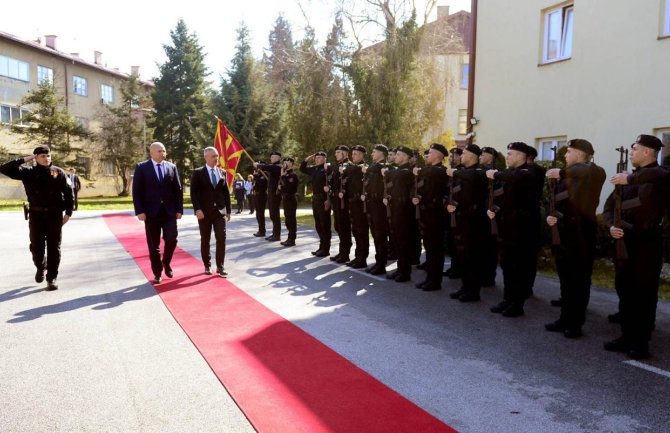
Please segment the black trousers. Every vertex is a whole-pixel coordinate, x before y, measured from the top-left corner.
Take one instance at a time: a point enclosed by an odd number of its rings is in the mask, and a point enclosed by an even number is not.
[[[531,239],[532,235],[528,234],[527,237],[520,236],[513,239],[503,239],[501,259],[501,265],[503,273],[504,287],[504,300],[518,304],[523,305],[526,299],[531,295],[537,264],[537,249],[535,240]]]
[[[596,232],[596,224],[570,224],[559,228],[561,244],[555,248],[557,272],[560,280],[561,306],[561,315],[559,320],[568,328],[579,328],[584,324],[586,311],[590,298],[591,278],[595,254]]]
[[[487,226],[486,224],[483,229],[486,232],[482,239],[481,250],[481,280],[483,285],[494,285],[496,276],[498,263],[498,237],[490,234],[490,220]]]
[[[332,234],[331,231],[331,212],[330,207],[327,211],[325,208],[324,200],[313,196],[312,201],[312,208],[316,231],[319,237],[319,246],[318,250],[320,250],[328,252],[330,248]]]
[[[60,244],[61,246],[63,219],[63,211],[31,211],[29,215],[29,227],[30,249],[35,267],[39,270],[47,269],[46,277],[48,282],[57,278],[61,255]],[[46,249],[46,258],[45,255],[45,247]]]
[[[414,205],[410,204],[403,206],[394,206],[391,210],[392,228],[393,232],[397,258],[397,268],[400,275],[408,277],[411,273],[411,263],[413,254],[412,247],[413,238],[411,225],[415,220]]]
[[[281,195],[274,193],[268,193],[268,203],[269,215],[272,222],[272,236],[276,237],[280,237],[281,233],[281,220],[280,215]]]
[[[444,262],[445,261],[443,237],[445,221],[444,211],[441,206],[436,208],[427,208],[421,209],[420,219],[423,235],[423,241],[426,252],[426,283],[432,287],[440,287],[442,282]]]
[[[479,294],[484,277],[483,260],[485,239],[491,237],[487,231],[489,219],[483,214],[468,214],[466,215],[458,215],[458,225],[456,229],[457,248],[460,267],[462,275],[462,289],[468,293]]]
[[[356,243],[355,254],[355,259],[361,261],[365,261],[369,254],[369,229],[367,217],[364,211],[364,203],[359,199],[357,200],[350,201],[349,206],[349,212],[351,224],[351,230]]]
[[[295,194],[283,194],[282,197],[284,213],[285,223],[288,233],[288,240],[295,240],[297,235],[297,221],[296,217],[297,203],[297,199]]]
[[[625,232],[624,239],[627,250],[628,259],[615,265],[615,285],[620,301],[621,324],[623,337],[630,345],[644,345],[650,340],[655,320],[660,274],[662,263],[662,242],[661,229],[658,227],[641,233]]]
[[[385,267],[388,255],[388,245],[389,227],[386,212],[386,206],[380,201],[368,201],[367,206],[367,216],[375,247],[375,262],[377,267]]]
[[[451,216],[447,213],[446,215],[447,221],[445,225],[445,239],[448,252],[451,259],[450,268],[454,273],[461,274],[461,265],[460,261],[457,247],[456,234],[456,228],[451,227]]]
[[[345,200],[343,201],[336,197],[332,203],[335,222],[335,229],[339,238],[339,255],[349,256],[352,244],[351,224],[349,215],[348,202]],[[344,203],[343,208],[342,203]]]
[[[164,265],[170,265],[177,243],[177,222],[175,214],[169,215],[162,206],[157,216],[153,217],[147,216],[145,222],[145,230],[149,254],[152,270],[155,276],[161,276]],[[160,245],[161,232],[162,232],[164,243],[163,256],[161,260]]]
[[[255,211],[255,197],[251,195],[247,195],[248,205],[251,214],[252,213]]]
[[[226,221],[223,215],[219,212],[206,215],[204,219],[198,221],[199,228],[201,239],[201,257],[205,267],[211,267],[211,259],[210,242],[212,229],[214,231],[216,243],[215,252],[215,264],[217,268],[223,268],[225,256],[226,228]]]
[[[258,232],[264,235],[266,232],[265,217],[265,213],[267,202],[267,194],[254,194],[255,208],[255,212],[256,218],[258,225]]]

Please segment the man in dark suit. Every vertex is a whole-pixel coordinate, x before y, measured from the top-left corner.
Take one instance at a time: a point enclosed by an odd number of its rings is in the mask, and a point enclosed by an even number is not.
[[[181,219],[183,212],[183,192],[176,166],[166,160],[166,150],[163,144],[159,142],[153,142],[150,147],[150,158],[138,164],[135,169],[132,188],[134,208],[137,218],[145,223],[145,229],[152,269],[154,276],[153,283],[160,283],[162,279],[163,269],[167,277],[172,278],[173,272],[170,263],[177,244],[177,219]],[[161,230],[164,238],[164,250],[162,260],[160,254],[160,244]]]
[[[70,167],[68,177],[71,183],[71,186],[73,190],[74,196],[74,206],[73,210],[78,210],[78,193],[81,188],[81,183],[79,177],[76,173],[76,169]]]
[[[191,178],[191,199],[199,227],[201,238],[201,255],[205,269],[204,274],[211,275],[211,262],[210,241],[212,229],[214,229],[216,244],[215,261],[217,274],[221,277],[227,277],[224,267],[226,232],[226,221],[230,221],[231,215],[231,205],[230,194],[224,174],[217,166],[219,155],[217,150],[213,147],[206,147],[204,151],[205,166],[195,170]]]

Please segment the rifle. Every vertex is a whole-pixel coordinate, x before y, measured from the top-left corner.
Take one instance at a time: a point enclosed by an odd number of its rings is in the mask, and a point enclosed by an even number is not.
[[[419,199],[420,202],[421,197],[418,193],[419,184],[418,183],[418,176],[414,176],[414,197]],[[420,209],[419,204],[415,204],[415,219],[419,220],[420,218]]]
[[[387,200],[386,211],[387,218],[390,219],[391,217],[391,210],[390,206],[391,202],[391,196],[388,191],[391,186],[392,188],[392,184],[390,181],[388,182],[384,179],[383,178],[384,190],[384,197]]]
[[[626,224],[623,220],[623,185],[615,185],[615,199],[614,226],[618,228],[623,228]],[[615,240],[615,261],[621,261],[625,260],[628,258],[624,239],[623,237]],[[617,163],[616,172],[621,173],[627,171],[628,161],[628,150],[622,146],[616,149],[620,154],[619,162]]]
[[[455,180],[453,176],[451,176],[449,184],[449,204],[455,206],[459,205],[454,199],[454,195],[455,191],[454,184]],[[450,227],[455,229],[456,225],[456,212],[450,212]],[[454,169],[455,161],[454,155],[453,151],[450,155],[450,168]]]
[[[340,209],[344,210],[345,208],[344,195],[344,174],[342,171],[340,174],[340,184],[339,193],[337,194],[342,194],[342,197],[340,197]],[[345,164],[343,162],[342,167],[346,168]]]
[[[29,209],[27,204],[25,203],[27,202],[23,202],[23,206],[24,218],[26,221],[29,220]]]
[[[549,179],[549,187],[550,191],[549,198],[549,215],[558,218],[562,217],[562,214],[556,210],[556,179]],[[558,224],[554,224],[551,228],[552,244],[553,246],[557,246],[561,244],[559,231],[558,230]],[[557,146],[555,146],[550,149],[553,151],[554,157],[552,162],[551,169],[556,168],[557,164]]]
[[[494,202],[494,182],[491,178],[488,181],[488,210],[489,210],[495,213],[500,209]],[[498,233],[498,228],[495,216],[491,221],[491,236],[497,236],[499,232]]]

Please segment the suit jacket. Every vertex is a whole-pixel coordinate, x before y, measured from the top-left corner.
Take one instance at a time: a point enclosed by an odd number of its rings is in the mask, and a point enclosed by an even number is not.
[[[226,181],[225,174],[217,167],[219,175],[219,180],[215,188],[212,184],[209,171],[206,165],[195,170],[192,175],[191,182],[191,199],[193,206],[194,212],[201,209],[206,216],[214,215],[225,209],[226,214],[231,214],[231,204],[230,193]]]
[[[163,182],[159,182],[152,160],[149,159],[138,164],[135,169],[132,187],[133,201],[136,216],[143,213],[150,217],[157,216],[162,205],[169,215],[183,214],[183,191],[176,166],[169,162],[163,161],[162,165],[163,171]]]

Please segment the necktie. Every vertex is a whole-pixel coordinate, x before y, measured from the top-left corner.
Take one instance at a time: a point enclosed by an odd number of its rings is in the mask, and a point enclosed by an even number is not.
[[[161,164],[157,164],[158,178],[160,183],[161,182],[162,184],[163,178],[162,166]]]
[[[217,179],[215,174],[214,169],[211,169],[210,174],[211,172],[211,180],[214,187],[216,187],[217,183]]]

